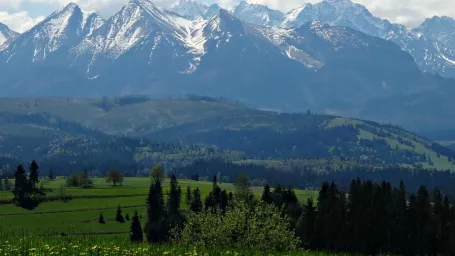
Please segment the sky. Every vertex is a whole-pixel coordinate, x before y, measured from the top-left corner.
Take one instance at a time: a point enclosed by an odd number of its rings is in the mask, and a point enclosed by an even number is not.
[[[108,17],[120,9],[128,0],[0,0],[0,22],[6,24],[12,29],[19,32],[24,32],[43,19],[58,8],[71,2],[77,3],[84,11],[91,12],[95,11],[99,13],[104,17]],[[393,22],[403,24],[412,27],[418,26],[426,18],[431,17],[436,15],[440,16],[444,15],[452,17],[455,17],[455,0],[353,0],[353,1],[364,5],[376,16],[389,19]],[[256,3],[265,4],[271,8],[280,10],[286,12],[310,2],[315,3],[322,0],[249,0],[250,3]],[[231,8],[241,0],[196,0],[197,2],[210,3],[216,2],[224,8]],[[154,2],[159,5],[165,7],[171,6],[179,0],[155,0]]]

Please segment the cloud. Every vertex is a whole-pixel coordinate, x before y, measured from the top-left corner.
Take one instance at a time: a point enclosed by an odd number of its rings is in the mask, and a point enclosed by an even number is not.
[[[21,11],[13,13],[4,12],[0,12],[0,22],[5,24],[9,26],[9,28],[15,31],[20,33],[24,32],[29,29],[36,24],[44,19],[44,16],[39,16],[35,18],[30,17],[28,12],[24,11]]]
[[[5,12],[1,12],[0,21],[11,26],[12,29],[22,31],[28,28],[34,23],[38,22],[45,14],[50,13],[54,10],[56,6],[62,6],[74,1],[85,11],[95,11],[106,17],[108,17],[120,9],[128,0],[0,0],[0,10],[8,10]],[[455,1],[451,0],[352,0],[363,5],[364,5],[376,16],[389,19],[393,22],[404,24],[410,26],[417,26],[426,18],[436,15],[442,16],[443,15],[455,17]],[[322,0],[247,0],[251,3],[256,3],[268,5],[271,8],[280,10],[286,12],[303,5],[303,4],[320,2]],[[237,4],[240,0],[197,0],[198,2],[209,3],[215,2],[226,8],[231,8]],[[180,0],[154,0],[156,4],[166,7],[173,5]],[[37,9],[41,10],[46,9],[46,13],[35,14]]]

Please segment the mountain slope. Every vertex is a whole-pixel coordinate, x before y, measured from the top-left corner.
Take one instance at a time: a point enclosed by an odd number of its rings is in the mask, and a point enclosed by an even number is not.
[[[192,20],[196,19],[199,17],[205,17],[205,14],[209,8],[207,5],[197,3],[196,1],[188,0],[180,0],[178,4],[174,5],[170,10],[178,14],[187,19]]]
[[[264,5],[254,4],[250,4],[243,0],[240,4],[235,7],[232,13],[237,17],[248,22],[259,25],[271,26],[275,26],[279,25],[283,22],[284,18],[284,14],[279,11],[271,9]]]
[[[448,158],[453,159],[454,153],[436,144],[393,126],[383,125],[371,122],[323,115],[301,114],[284,114],[254,110],[237,105],[220,102],[212,99],[176,100],[150,100],[140,97],[99,100],[93,99],[0,99],[2,113],[0,117],[4,139],[0,143],[3,147],[3,153],[8,152],[15,156],[25,156],[28,150],[34,149],[53,141],[52,144],[63,144],[71,138],[83,136],[90,136],[96,140],[104,137],[103,133],[126,136],[130,138],[148,138],[160,141],[180,141],[185,143],[213,145],[226,149],[243,152],[249,157],[268,158],[326,158],[341,157],[355,161],[363,161],[380,164],[384,161],[389,164],[397,163],[409,166],[422,166],[431,168],[446,169],[454,168]],[[8,144],[8,138],[13,138],[16,142],[20,140],[24,148],[14,148],[15,143]]]
[[[4,24],[0,23],[0,50],[6,47],[7,46],[6,43],[11,41],[15,39],[15,38],[20,34],[16,32],[9,29],[9,27]]]

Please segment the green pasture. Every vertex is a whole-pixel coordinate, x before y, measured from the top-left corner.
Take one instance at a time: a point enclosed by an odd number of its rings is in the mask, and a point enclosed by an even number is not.
[[[150,178],[126,178],[121,186],[114,187],[100,178],[93,179],[95,187],[86,189],[80,188],[65,188],[66,180],[61,177],[53,181],[43,180],[43,186],[51,191],[47,192],[47,196],[57,198],[61,193],[61,187],[64,186],[64,195],[74,198],[68,201],[58,200],[44,202],[32,210],[27,210],[12,204],[0,204],[0,233],[15,235],[57,235],[61,233],[69,235],[99,235],[118,234],[127,235],[129,228],[129,222],[123,223],[118,223],[114,220],[117,207],[121,205],[123,214],[131,216],[136,210],[144,217],[143,222],[145,222],[145,201],[148,193]],[[186,209],[185,196],[187,186],[200,189],[203,200],[212,189],[212,183],[203,181],[179,180],[179,184],[182,189],[182,208]],[[316,198],[318,192],[299,190],[295,190],[296,194],[301,203],[306,202],[308,198]],[[12,192],[0,191],[0,200],[12,199]],[[229,191],[234,191],[234,184],[221,183],[220,187]],[[102,212],[107,224],[96,223],[101,212]],[[262,192],[262,188],[252,187],[253,192],[259,197]],[[169,179],[163,182],[164,193],[169,190]]]

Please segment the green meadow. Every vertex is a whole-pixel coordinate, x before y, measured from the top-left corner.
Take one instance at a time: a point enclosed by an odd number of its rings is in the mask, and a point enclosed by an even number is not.
[[[43,186],[49,190],[45,195],[53,200],[42,203],[33,210],[27,210],[19,207],[14,204],[0,204],[0,220],[1,234],[9,236],[45,236],[49,235],[86,236],[96,236],[115,235],[127,237],[130,226],[129,222],[119,223],[115,221],[116,207],[121,206],[123,214],[132,216],[136,210],[143,218],[141,222],[145,223],[145,202],[149,188],[150,178],[125,178],[121,186],[113,187],[111,183],[106,183],[104,179],[100,178],[93,179],[94,184],[93,188],[66,188],[66,179],[58,178],[53,181],[43,180]],[[212,183],[204,181],[178,180],[182,190],[182,210],[187,207],[184,199],[187,186],[200,189],[203,200],[212,189]],[[309,198],[316,199],[318,193],[313,191],[295,190],[297,196],[302,204]],[[0,200],[7,200],[12,198],[12,193],[3,191],[0,194]],[[234,184],[220,183],[220,187],[229,191],[234,191]],[[262,188],[252,187],[253,192],[259,197],[262,192]],[[107,224],[96,223],[101,212]],[[165,180],[164,185],[164,193],[169,190],[169,180]],[[64,201],[57,198],[63,194],[72,199]]]

